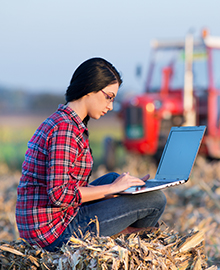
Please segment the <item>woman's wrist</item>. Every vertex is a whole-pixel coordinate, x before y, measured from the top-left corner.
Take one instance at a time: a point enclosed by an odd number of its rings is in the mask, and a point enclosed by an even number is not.
[[[117,193],[116,189],[115,191],[115,187],[114,183],[113,183],[106,185],[107,191],[106,196],[111,195]]]

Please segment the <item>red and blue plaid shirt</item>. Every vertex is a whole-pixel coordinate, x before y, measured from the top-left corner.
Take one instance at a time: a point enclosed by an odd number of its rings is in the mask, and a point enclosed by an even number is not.
[[[22,176],[17,191],[16,218],[18,229],[21,237],[25,239],[32,244],[38,244],[43,247],[49,245],[57,239],[73,219],[81,203],[81,195],[78,188],[80,186],[87,186],[93,163],[88,140],[88,131],[77,114],[71,108],[66,105],[60,105],[57,111],[53,114],[40,125],[31,139],[28,144],[28,149],[25,155],[25,160],[22,167]]]

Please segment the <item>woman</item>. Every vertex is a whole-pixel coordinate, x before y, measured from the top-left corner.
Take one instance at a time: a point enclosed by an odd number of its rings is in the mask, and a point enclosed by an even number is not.
[[[132,196],[127,195],[112,196],[132,186],[141,185],[148,179],[148,175],[141,179],[137,178],[126,173],[121,174],[111,173],[105,175],[88,184],[90,174],[92,169],[93,161],[89,145],[87,123],[89,118],[98,119],[109,111],[113,109],[113,102],[122,81],[118,72],[110,63],[101,58],[92,58],[81,64],[74,73],[66,93],[66,105],[60,105],[57,111],[41,124],[29,142],[22,169],[22,174],[17,191],[16,219],[20,236],[32,244],[38,244],[49,251],[54,251],[68,241],[72,234],[80,236],[88,230],[92,232],[96,232],[96,225],[91,220],[98,218],[101,236],[109,236],[119,233],[128,227],[135,230],[156,225],[165,208],[166,200],[164,194],[160,191],[150,192]]]

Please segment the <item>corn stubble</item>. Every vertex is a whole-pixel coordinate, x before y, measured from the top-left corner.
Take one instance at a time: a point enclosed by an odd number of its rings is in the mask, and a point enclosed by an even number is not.
[[[198,157],[189,182],[181,186],[164,190],[167,198],[167,206],[162,218],[161,225],[159,229],[155,231],[142,231],[138,233],[129,235],[119,235],[111,237],[100,237],[99,234],[95,235],[87,234],[80,239],[73,236],[68,245],[64,245],[59,252],[48,252],[37,246],[32,247],[26,242],[19,239],[15,223],[14,216],[16,197],[16,185],[19,178],[18,175],[11,175],[7,172],[1,175],[2,170],[0,170],[0,180],[1,184],[0,199],[0,269],[51,269],[49,270],[62,269],[99,269],[103,270],[110,269],[160,269],[165,270],[202,269],[217,270],[217,264],[220,265],[220,219],[219,212],[220,208],[219,204],[220,194],[220,162],[207,162],[202,157]],[[141,177],[150,172],[153,177],[157,166],[149,162],[133,155],[132,157],[128,157],[126,164],[121,170],[117,169],[118,172],[130,171],[130,173]],[[94,178],[106,172],[102,165],[97,171],[92,174]],[[98,232],[98,220],[90,222],[96,222]],[[7,184],[12,183],[8,186],[3,186]]]
[[[27,242],[20,240],[15,241],[11,243],[1,243],[0,248],[0,254],[2,269],[57,269],[61,270],[76,269],[98,269],[102,270],[113,269],[123,269],[127,270],[132,269],[169,269],[173,270],[182,269],[206,269],[213,270],[218,268],[214,266],[207,267],[207,259],[204,252],[204,231],[194,232],[181,236],[176,232],[167,228],[163,223],[157,231],[151,232],[146,230],[135,234],[127,235],[122,235],[115,237],[101,237],[87,233],[82,240],[73,236],[70,240],[68,244],[63,246],[59,252],[48,252],[36,246],[32,247]]]

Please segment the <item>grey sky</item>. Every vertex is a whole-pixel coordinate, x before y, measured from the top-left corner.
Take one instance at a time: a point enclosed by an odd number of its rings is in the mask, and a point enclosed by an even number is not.
[[[0,0],[0,86],[13,87],[33,91],[53,91],[57,93],[64,93],[74,70],[80,63],[88,58],[96,56],[104,57],[115,65],[122,74],[124,82],[124,87],[140,90],[145,80],[144,76],[139,81],[135,76],[135,66],[141,64],[145,75],[147,69],[150,50],[150,40],[154,38],[184,38],[188,30],[192,27],[198,35],[203,27],[208,27],[212,35],[220,36],[220,19],[219,15],[220,5],[220,0],[165,0],[134,0],[114,0],[108,1],[100,0]]]

